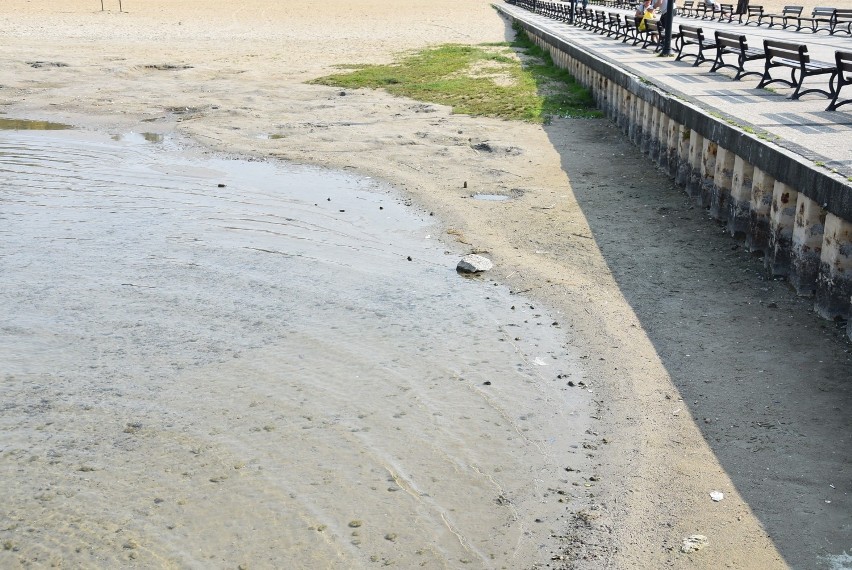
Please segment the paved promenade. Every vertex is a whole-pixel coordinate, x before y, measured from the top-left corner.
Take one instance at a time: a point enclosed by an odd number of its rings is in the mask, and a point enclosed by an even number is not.
[[[756,89],[760,77],[750,76],[737,81],[732,80],[734,72],[728,68],[710,73],[714,52],[709,55],[710,61],[694,67],[692,58],[682,61],[662,57],[650,47],[645,49],[573,25],[548,18],[509,4],[501,3],[499,9],[512,16],[549,32],[655,85],[659,88],[708,111],[723,116],[730,122],[765,134],[768,140],[815,163],[821,163],[846,178],[852,177],[852,103],[832,112],[824,111],[830,101],[820,94],[809,94],[796,101],[787,98],[794,90],[778,83],[772,84],[769,89]],[[852,38],[845,34],[829,36],[824,32],[814,34],[731,23],[724,23],[677,16],[673,23],[673,32],[677,32],[679,24],[703,27],[706,37],[712,38],[716,29],[747,35],[750,46],[762,48],[764,38],[807,44],[812,60],[833,63],[835,50],[852,50]],[[805,86],[827,88],[829,75],[807,77]],[[789,78],[789,69],[778,68],[773,71],[773,77]],[[763,70],[763,61],[746,63],[746,70]],[[848,86],[841,94],[842,99],[852,98],[852,86]],[[687,46],[688,53],[695,53],[695,46]],[[605,8],[611,12],[626,12],[613,8]],[[731,55],[726,60],[736,60]]]

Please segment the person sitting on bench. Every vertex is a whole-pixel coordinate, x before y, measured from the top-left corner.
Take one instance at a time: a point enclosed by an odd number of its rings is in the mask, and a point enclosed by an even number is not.
[[[650,0],[645,0],[643,1],[638,1],[635,6],[634,16],[637,28],[639,27],[643,19],[645,14],[646,8],[650,6]]]

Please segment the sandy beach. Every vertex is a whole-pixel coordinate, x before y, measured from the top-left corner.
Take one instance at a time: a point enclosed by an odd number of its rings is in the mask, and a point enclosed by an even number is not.
[[[850,346],[839,326],[819,320],[782,282],[765,279],[761,260],[749,256],[604,120],[557,119],[545,126],[451,114],[447,107],[393,97],[380,91],[336,89],[305,83],[348,64],[391,62],[401,53],[439,43],[505,42],[513,32],[487,1],[336,0],[292,2],[123,0],[97,2],[5,0],[0,6],[0,118],[58,121],[107,140],[135,133],[172,138],[200,160],[234,156],[248,161],[319,166],[381,182],[380,192],[426,218],[407,222],[445,245],[429,254],[431,262],[477,250],[493,260],[494,300],[479,328],[512,320],[512,299],[523,298],[532,323],[541,314],[560,324],[539,342],[564,354],[571,379],[522,371],[526,384],[494,393],[486,411],[463,398],[485,398],[481,376],[457,392],[426,389],[454,372],[440,367],[464,334],[449,323],[453,311],[412,314],[412,323],[446,345],[424,361],[421,378],[401,379],[378,363],[404,355],[371,358],[357,326],[325,335],[316,323],[293,335],[286,351],[278,337],[252,336],[239,358],[211,369],[187,360],[179,386],[133,380],[124,391],[140,402],[157,391],[149,406],[114,412],[120,396],[77,390],[41,409],[40,381],[24,380],[14,358],[0,364],[5,415],[0,453],[4,500],[0,510],[0,567],[372,568],[380,566],[466,568],[851,568],[852,550]],[[318,367],[330,353],[339,364],[324,401],[304,402],[297,386],[275,392],[274,374],[287,375],[299,354]],[[9,308],[38,304],[38,281],[10,261],[26,241],[6,229],[5,270],[0,276]],[[286,445],[314,449],[314,463],[297,472],[258,471],[247,457],[281,466]],[[349,402],[346,362],[376,373],[374,391]],[[2,333],[7,358],[22,351],[21,323],[7,317]],[[161,380],[176,371],[154,351],[134,364]],[[566,448],[540,452],[557,425],[578,437]],[[523,425],[505,421],[501,413],[536,407],[536,395],[546,404]],[[706,535],[709,546],[688,555],[680,550],[684,537]],[[511,481],[519,500],[513,515],[505,514],[510,502],[494,481]],[[55,360],[56,369],[74,370],[84,356],[82,348]],[[449,285],[432,303],[458,306],[465,296]],[[86,494],[65,485],[69,477],[101,478]],[[417,398],[388,412],[384,400],[422,389]],[[79,310],[91,340],[98,335],[96,311]],[[415,416],[403,439],[392,438],[402,411]],[[108,446],[71,453],[83,441],[96,441],[112,433]],[[51,463],[49,441],[59,441],[70,457]],[[502,203],[471,199],[477,193],[512,195]],[[225,302],[215,287],[200,286],[198,296]],[[574,410],[564,397],[582,390],[587,400]],[[372,437],[389,441],[387,457],[364,454],[382,447]],[[209,319],[224,327],[229,313],[223,308]],[[450,478],[417,487],[437,470]],[[414,289],[418,278],[414,271],[399,278]],[[264,284],[257,299],[282,293]],[[211,267],[232,259],[224,255],[204,260]],[[250,317],[267,322],[262,302]],[[183,463],[196,463],[184,472],[163,473]],[[56,230],[46,217],[41,237]],[[257,382],[234,384],[240,373]],[[195,406],[204,390],[210,405]],[[390,524],[369,526],[391,513]],[[322,403],[344,410],[335,417]],[[488,438],[515,442],[502,448]],[[199,347],[198,359],[216,347]],[[64,435],[47,426],[66,425]]]

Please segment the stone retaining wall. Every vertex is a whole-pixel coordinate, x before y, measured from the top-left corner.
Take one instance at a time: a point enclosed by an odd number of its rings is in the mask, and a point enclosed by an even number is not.
[[[548,51],[557,66],[567,70],[592,93],[600,109],[652,160],[671,176],[700,205],[708,209],[713,217],[726,224],[731,235],[743,240],[750,251],[763,254],[767,270],[773,276],[786,277],[799,295],[813,297],[815,311],[825,319],[849,321],[848,336],[852,339],[852,188],[849,182],[800,156],[768,142],[689,102],[672,95],[584,49],[503,11],[506,16],[520,24],[539,47]]]

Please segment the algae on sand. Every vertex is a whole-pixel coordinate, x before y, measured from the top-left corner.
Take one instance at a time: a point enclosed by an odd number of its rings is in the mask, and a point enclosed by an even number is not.
[[[446,44],[430,48],[402,57],[398,62],[386,65],[347,65],[349,71],[315,79],[311,83],[346,88],[381,88],[395,95],[452,107],[454,113],[545,123],[552,117],[601,117],[588,90],[579,85],[569,73],[555,67],[548,53],[535,46],[523,32],[519,31],[515,42],[472,45]]]

